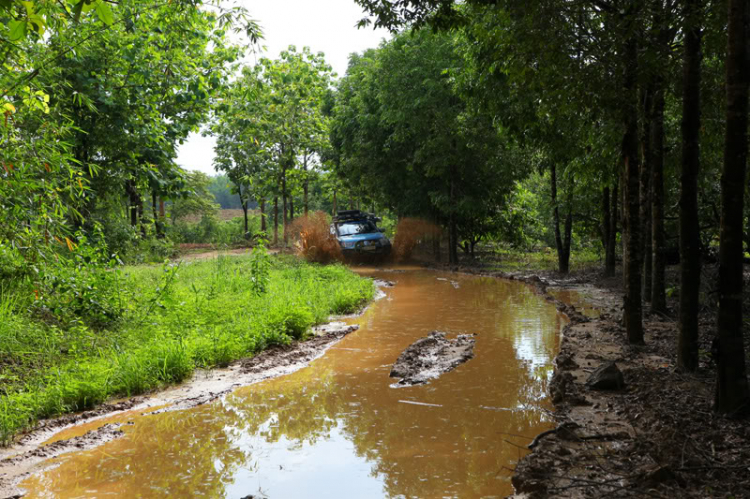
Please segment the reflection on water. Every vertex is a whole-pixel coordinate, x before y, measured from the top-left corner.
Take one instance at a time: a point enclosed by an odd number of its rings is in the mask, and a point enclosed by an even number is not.
[[[371,274],[398,282],[396,287],[386,290],[387,297],[375,303],[363,316],[352,320],[362,326],[312,365],[292,375],[242,388],[215,402],[189,410],[134,418],[135,425],[125,427],[126,436],[95,449],[58,458],[59,466],[22,484],[32,489],[29,497],[242,497],[299,498],[455,497],[502,497],[510,493],[509,470],[522,455],[531,437],[550,426],[545,415],[547,386],[562,320],[554,308],[521,283],[486,278],[450,276],[460,284],[457,288],[434,272],[411,270],[403,273]],[[417,339],[436,329],[453,333],[478,333],[474,359],[425,386],[390,389],[389,369],[402,350]]]
[[[549,290],[549,293],[556,298],[566,304],[574,306],[577,310],[585,316],[591,318],[599,318],[602,312],[593,305],[585,293],[579,291],[567,289],[558,289],[556,290]]]

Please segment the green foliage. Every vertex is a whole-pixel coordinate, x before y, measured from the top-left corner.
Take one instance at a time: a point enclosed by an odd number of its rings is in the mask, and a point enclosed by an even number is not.
[[[557,254],[549,247],[538,248],[529,250],[523,250],[502,245],[495,245],[493,254],[486,258],[487,267],[497,271],[508,272],[523,272],[543,270],[550,271],[557,270],[558,266]],[[574,271],[579,270],[584,270],[601,265],[602,253],[591,248],[571,252],[570,269]]]
[[[71,260],[62,259],[51,262],[40,272],[38,282],[34,282],[35,292],[38,296],[31,309],[34,314],[65,327],[81,322],[92,328],[97,329],[113,325],[121,318],[123,307],[120,285],[121,275],[116,261],[104,261],[104,247],[88,244],[82,236]]]
[[[254,239],[256,235],[260,233],[260,217],[255,215],[249,216],[248,233],[244,229],[244,221],[242,217],[236,217],[231,220],[222,221],[216,215],[204,215],[198,223],[183,221],[178,222],[169,228],[167,232],[170,238],[176,243],[201,244],[212,244],[220,246],[228,246],[245,245]]]
[[[270,258],[260,251],[249,257],[224,257],[214,260],[153,267],[125,267],[120,272],[106,272],[117,277],[122,298],[121,321],[108,324],[102,331],[94,331],[83,321],[42,321],[24,311],[27,301],[17,293],[0,289],[0,414],[0,441],[5,441],[38,418],[91,407],[113,396],[132,395],[184,379],[197,367],[225,365],[238,358],[256,353],[273,344],[283,344],[303,337],[312,325],[325,322],[331,313],[352,313],[375,294],[372,281],[358,277],[342,266],[316,266],[290,259]],[[264,271],[267,277],[265,292],[257,293],[251,280]]]
[[[223,209],[241,209],[242,205],[237,192],[237,187],[226,174],[211,176],[209,180],[208,190],[214,197],[214,202],[218,204]],[[252,209],[256,207],[256,203],[253,202],[248,205]]]
[[[172,203],[169,210],[171,219],[175,223],[182,218],[190,216],[215,216],[218,208],[214,195],[210,187],[214,185],[214,180],[204,173],[198,172],[191,172],[186,174],[186,186],[188,193],[186,196],[175,199]]]
[[[468,68],[456,36],[452,34],[436,34],[425,30],[397,35],[378,49],[352,56],[347,74],[339,83],[334,105],[331,139],[334,150],[336,175],[354,192],[363,192],[378,205],[389,206],[402,215],[420,216],[447,226],[452,220],[457,226],[460,238],[475,241],[497,232],[513,182],[523,171],[523,165],[514,155],[513,146],[496,126],[492,116],[473,104],[461,87],[460,75]]]
[[[15,42],[4,44],[0,59],[0,143],[4,144],[0,172],[0,206],[5,214],[0,224],[0,243],[17,249],[21,258],[30,263],[59,257],[63,248],[77,244],[72,234],[80,229],[88,233],[98,221],[103,225],[110,250],[122,257],[142,246],[149,233],[148,222],[154,222],[156,238],[163,237],[165,221],[152,214],[152,220],[145,219],[143,193],[151,202],[173,199],[177,213],[207,210],[204,186],[196,175],[187,175],[173,164],[177,146],[208,117],[211,97],[222,87],[242,49],[227,42],[228,31],[243,27],[254,41],[260,32],[242,8],[204,9],[202,1],[147,4],[133,0],[109,3],[103,1],[45,2],[31,0],[26,2],[10,1],[0,3],[0,38]],[[120,218],[132,218],[132,228],[126,229]],[[122,212],[122,195],[128,195],[128,208]]]
[[[224,171],[235,187],[233,193],[247,205],[251,200],[264,198],[273,195],[289,196],[310,180],[317,155],[326,145],[327,118],[323,112],[324,97],[329,88],[333,74],[322,53],[314,54],[306,46],[300,53],[291,45],[277,60],[261,59],[256,66],[244,68],[241,77],[226,89],[210,132],[217,138],[215,165],[218,170]]]

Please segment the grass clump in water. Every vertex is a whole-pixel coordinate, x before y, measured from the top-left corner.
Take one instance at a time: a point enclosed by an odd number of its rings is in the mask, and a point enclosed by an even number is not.
[[[33,291],[20,288],[13,293],[0,292],[0,442],[6,443],[18,432],[28,427],[38,419],[93,407],[114,396],[130,396],[185,379],[198,367],[224,366],[237,359],[252,355],[270,346],[304,338],[311,326],[326,322],[330,315],[355,312],[374,296],[373,281],[361,278],[341,265],[325,266],[309,264],[292,258],[270,257],[262,249],[247,257],[220,257],[214,260],[155,266],[127,267],[108,271],[118,273],[118,300],[123,308],[121,318],[105,325],[70,319],[69,313],[64,322],[35,314],[33,299],[23,300],[24,293],[33,295]]]

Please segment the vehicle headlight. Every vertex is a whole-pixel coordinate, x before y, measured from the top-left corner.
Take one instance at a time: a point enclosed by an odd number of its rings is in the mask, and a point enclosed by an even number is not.
[[[356,243],[354,242],[349,242],[345,241],[341,243],[342,247],[348,249],[354,248]]]

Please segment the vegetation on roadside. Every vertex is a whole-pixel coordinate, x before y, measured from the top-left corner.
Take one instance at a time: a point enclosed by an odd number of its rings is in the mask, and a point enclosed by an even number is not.
[[[549,265],[547,247],[555,252],[558,272],[567,274],[579,254],[601,256],[605,275],[613,276],[618,253],[623,257],[625,324],[629,344],[644,343],[643,309],[667,313],[665,266],[671,256],[680,261],[678,368],[689,373],[699,369],[698,314],[708,300],[718,303],[715,349],[718,368],[715,408],[724,415],[750,411],[743,315],[743,256],[750,247],[750,206],[747,195],[748,57],[747,1],[600,0],[527,2],[516,0],[355,0],[371,17],[362,20],[393,31],[393,38],[352,57],[345,75],[338,79],[320,52],[291,46],[275,59],[262,58],[252,67],[241,61],[263,33],[242,7],[226,7],[218,0],[179,0],[154,4],[131,0],[72,0],[64,2],[0,0],[0,266],[0,289],[9,337],[20,338],[25,327],[44,345],[82,327],[92,348],[114,352],[133,321],[112,330],[106,329],[149,293],[125,291],[120,263],[161,261],[175,254],[175,243],[250,244],[265,236],[286,244],[294,220],[315,210],[363,209],[381,212],[387,230],[415,217],[441,228],[431,242],[436,257],[447,241],[449,263],[456,264],[480,243],[525,252],[533,264]],[[175,162],[177,147],[200,129],[217,139],[215,166],[226,175],[218,179],[184,171]],[[37,358],[14,339],[0,363],[12,367]],[[718,276],[710,294],[701,294],[701,262],[719,260]],[[234,197],[243,213],[238,220],[218,221],[217,205],[227,206]],[[230,33],[244,33],[246,44],[238,44]],[[170,295],[165,280],[159,310]],[[320,217],[318,234],[323,241],[325,222]]]
[[[547,247],[529,251],[521,251],[513,248],[496,245],[488,245],[481,248],[480,260],[483,266],[491,270],[507,272],[525,272],[544,271],[553,272],[558,269],[558,261],[556,253],[551,249]],[[595,268],[601,264],[602,258],[601,252],[593,249],[583,249],[571,253],[570,268],[573,272]]]
[[[248,257],[219,257],[215,260],[132,267],[80,266],[73,271],[67,266],[46,270],[42,289],[29,279],[16,280],[13,288],[0,288],[0,442],[7,442],[14,434],[32,424],[36,419],[93,407],[110,397],[134,395],[187,378],[196,367],[224,366],[234,360],[257,353],[269,346],[304,338],[312,325],[325,322],[331,314],[353,313],[374,296],[373,282],[359,277],[340,265],[315,266],[292,258],[271,257],[260,246]]]

